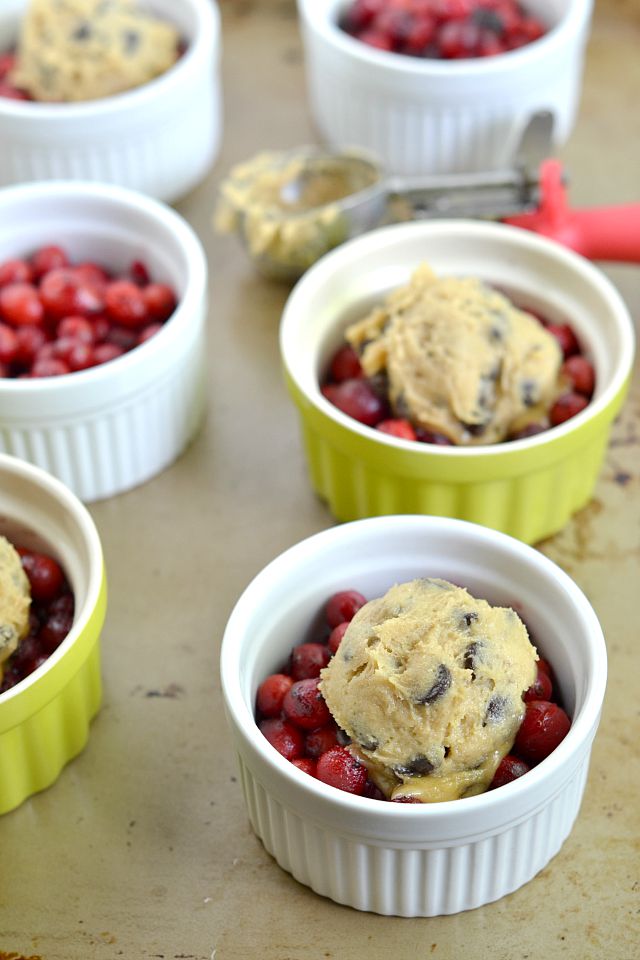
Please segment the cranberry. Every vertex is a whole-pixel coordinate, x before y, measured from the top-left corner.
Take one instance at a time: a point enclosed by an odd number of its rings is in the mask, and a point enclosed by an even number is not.
[[[449,446],[454,445],[452,440],[446,435],[439,433],[425,430],[422,428],[416,428],[416,438],[419,442],[436,445]]]
[[[96,365],[100,365],[124,355],[125,351],[122,347],[112,343],[99,343],[94,349],[94,360]]]
[[[580,347],[577,339],[571,327],[567,324],[548,324],[547,331],[555,337],[559,344],[565,359],[579,352]]]
[[[121,347],[126,353],[138,344],[138,335],[136,331],[125,326],[113,325],[109,328],[104,341],[108,343],[113,343]]]
[[[322,392],[326,399],[343,412],[354,419],[369,426],[374,426],[384,418],[387,412],[387,406],[365,379],[349,379],[337,384],[327,384],[322,388]]]
[[[330,369],[331,378],[337,383],[352,379],[357,379],[362,377],[363,373],[358,356],[350,344],[345,344],[338,349],[331,360]]]
[[[135,260],[130,264],[129,272],[131,280],[139,286],[145,286],[150,283],[151,279],[148,269],[144,262],[140,260]]]
[[[316,777],[316,762],[314,759],[307,757],[293,759],[292,764],[303,772],[313,777]]]
[[[382,432],[401,439],[414,441],[417,439],[415,430],[410,422],[405,419],[386,419],[377,424],[376,429]]]
[[[299,727],[309,730],[325,725],[331,718],[328,708],[318,688],[318,681],[315,677],[294,682],[292,686],[285,695],[283,701],[283,709],[285,716]]]
[[[336,746],[323,754],[317,761],[316,775],[319,780],[346,792],[356,795],[362,795],[365,789],[367,781],[367,775],[366,768],[351,755],[348,750],[340,746]]]
[[[6,81],[0,81],[0,96],[9,99],[19,100],[24,101],[32,99],[26,92],[14,86],[10,83]]]
[[[39,279],[52,270],[67,267],[69,263],[67,255],[61,247],[54,245],[49,245],[38,249],[31,257],[31,265],[35,278]]]
[[[333,628],[327,642],[327,646],[332,654],[336,653],[342,639],[349,625],[349,621],[344,621]]]
[[[74,266],[74,272],[80,281],[102,291],[110,280],[110,274],[101,266],[92,262],[85,262]]]
[[[0,53],[0,79],[4,79],[14,70],[16,63],[16,54],[12,52],[8,52],[4,53]]]
[[[148,324],[139,332],[137,339],[137,344],[139,345],[154,337],[162,328],[162,324],[158,322],[153,322],[155,323]]]
[[[329,725],[312,731],[306,734],[305,741],[305,754],[313,759],[317,759],[323,754],[338,744],[335,726]]]
[[[134,282],[123,280],[119,280],[110,284],[106,291],[105,304],[107,314],[113,322],[122,326],[136,328],[144,326],[148,319],[148,313],[142,291]]]
[[[562,372],[569,381],[574,391],[589,398],[592,396],[595,385],[595,372],[592,364],[582,355],[577,354],[571,356],[566,359],[562,366]]]
[[[4,364],[11,364],[15,359],[18,349],[18,341],[16,333],[13,329],[0,321],[0,362]]]
[[[64,611],[53,611],[46,619],[40,631],[39,638],[43,648],[46,653],[51,653],[56,649],[69,633],[73,624],[73,616]]]
[[[56,333],[59,338],[67,337],[89,344],[93,343],[95,338],[95,331],[92,322],[81,316],[67,316],[60,321],[57,327]]]
[[[22,259],[11,259],[0,264],[0,287],[16,283],[31,283],[34,278],[34,273],[29,263]]]
[[[162,323],[168,319],[174,311],[177,305],[175,295],[171,287],[165,284],[157,283],[149,283],[142,291],[143,300],[146,308],[148,320]]]
[[[552,425],[556,426],[572,418],[588,406],[588,399],[581,394],[572,392],[563,395],[556,401],[549,412],[549,420]]]
[[[553,681],[553,672],[549,662],[542,658],[540,658],[537,662],[538,669],[544,671]]]
[[[326,666],[330,659],[330,651],[326,645],[319,643],[304,643],[293,648],[290,661],[290,674],[294,681],[318,677],[322,668]]]
[[[521,439],[525,439],[529,437],[534,436],[546,431],[547,428],[542,423],[531,423],[509,435],[509,440],[513,441]]]
[[[75,372],[87,369],[95,365],[95,360],[93,346],[81,341],[73,341],[73,345],[67,350],[66,357],[66,362],[71,372]]]
[[[36,356],[44,345],[46,341],[46,334],[40,326],[35,326],[31,325],[17,328],[15,332],[17,347],[14,362],[24,367],[30,367]]]
[[[40,285],[40,298],[47,314],[50,318],[56,321],[71,315],[89,316],[103,311],[104,303],[98,287],[85,281],[77,274],[73,268],[63,267],[50,270],[42,279]]]
[[[256,700],[257,708],[260,714],[265,717],[278,717],[281,711],[283,699],[288,690],[292,687],[293,681],[291,677],[281,673],[277,673],[271,675],[264,680],[258,688]]]
[[[64,360],[53,357],[38,357],[34,362],[31,369],[31,376],[35,378],[41,378],[65,375],[71,372],[71,368]]]
[[[346,621],[351,621],[359,609],[366,603],[366,599],[362,594],[355,590],[343,590],[332,595],[326,605],[325,612],[326,621],[329,626],[333,628]]]
[[[59,564],[50,556],[36,552],[19,549],[18,552],[21,557],[21,563],[29,581],[33,600],[50,603],[61,591],[65,582],[64,574]]]
[[[44,316],[44,310],[39,298],[37,289],[34,285],[24,282],[5,285],[0,291],[0,315],[8,323],[16,327],[29,324],[41,324]]]
[[[533,700],[550,700],[553,692],[553,687],[551,677],[538,662],[536,679],[529,689],[524,693],[522,699],[526,702]]]
[[[272,746],[283,756],[289,760],[299,759],[303,754],[303,733],[292,724],[284,720],[275,718],[269,718],[260,722],[259,729]]]
[[[518,778],[530,770],[529,765],[519,758],[509,754],[501,759],[490,785],[489,789],[497,788]]]
[[[514,747],[516,754],[531,764],[537,764],[547,757],[559,744],[569,731],[571,723],[565,711],[555,703],[542,700],[528,701],[524,718],[515,740]]]

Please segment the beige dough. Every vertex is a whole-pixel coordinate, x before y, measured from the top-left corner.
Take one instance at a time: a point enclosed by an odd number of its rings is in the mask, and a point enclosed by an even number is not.
[[[144,84],[167,70],[177,59],[180,38],[175,28],[138,9],[132,0],[32,0],[23,20],[18,45],[17,65],[11,79],[16,86],[27,91],[38,101],[88,101],[113,95]]]
[[[359,354],[367,377],[385,371],[388,377],[390,402],[396,416],[410,419],[414,425],[444,435],[457,444],[483,444],[499,442],[531,422],[546,424],[547,411],[561,392],[559,378],[562,354],[555,338],[531,315],[514,307],[506,297],[474,278],[436,277],[426,264],[417,269],[409,284],[392,292],[381,306],[347,329],[346,338]]]
[[[509,752],[524,715],[522,695],[535,680],[537,652],[529,640],[525,626],[512,609],[495,607],[442,579],[420,579],[392,587],[382,598],[371,601],[359,610],[346,631],[337,652],[321,675],[320,689],[337,724],[352,738],[351,750],[367,765],[370,775],[387,796],[416,795],[424,802],[456,799],[486,790],[502,757]]]
[[[18,554],[10,542],[4,537],[0,535],[0,681],[2,677],[4,663],[17,648],[19,641],[27,634],[29,625],[30,589],[28,579],[24,571]]]

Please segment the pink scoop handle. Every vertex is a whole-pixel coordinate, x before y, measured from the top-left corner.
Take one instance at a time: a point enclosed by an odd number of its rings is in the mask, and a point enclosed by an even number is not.
[[[568,206],[560,164],[555,160],[547,160],[542,164],[540,181],[542,198],[538,210],[504,219],[507,223],[537,232],[557,241],[590,259],[617,262],[640,263],[640,203],[603,207],[585,208],[573,210]]]

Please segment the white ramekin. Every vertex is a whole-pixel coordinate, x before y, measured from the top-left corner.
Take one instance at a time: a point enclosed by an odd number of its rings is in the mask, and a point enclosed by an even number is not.
[[[578,107],[584,57],[593,0],[528,0],[527,7],[552,28],[542,39],[520,49],[492,57],[450,61],[426,60],[377,50],[349,36],[336,25],[338,15],[347,5],[346,0],[298,0],[311,111],[320,134],[333,148],[364,147],[374,152],[390,173],[405,175],[489,170],[510,165],[518,139],[529,117],[536,111],[549,110],[555,115],[554,144],[556,148],[566,141],[572,129]]]
[[[83,749],[88,739],[90,723],[99,707],[101,698],[100,637],[106,609],[106,579],[100,539],[92,519],[85,507],[63,484],[43,471],[15,458],[0,454],[0,532],[16,545],[43,552],[56,558],[62,566],[74,596],[75,606],[73,626],[59,647],[30,675],[0,695],[0,815],[14,808],[27,797],[51,785],[66,764]]]
[[[613,421],[626,395],[633,367],[634,329],[628,310],[614,286],[597,267],[557,243],[527,231],[497,223],[457,220],[390,225],[348,242],[320,259],[298,282],[286,303],[280,330],[280,348],[289,389],[298,410],[312,485],[340,521],[382,514],[419,513],[449,516],[484,524],[532,543],[556,533],[592,496]],[[570,323],[596,370],[596,391],[589,405],[570,421],[526,439],[489,445],[441,446],[397,439],[366,426],[341,412],[322,395],[320,385],[333,353],[343,341],[345,326],[362,316],[389,291],[407,283],[414,270],[425,261],[439,275],[476,276],[510,295],[520,306],[534,310],[554,323]]]
[[[228,721],[239,760],[242,782],[251,824],[267,850],[286,871],[318,893],[358,909],[405,916],[430,916],[455,913],[498,899],[533,878],[559,850],[577,816],[587,776],[591,746],[598,724],[605,689],[607,662],[603,633],[590,603],[569,577],[545,556],[518,541],[480,526],[444,519],[406,516],[369,519],[332,528],[302,541],[275,559],[250,583],[231,613],[222,644],[221,676]],[[443,577],[468,587],[470,592],[491,602],[515,607],[532,631],[541,654],[552,663],[572,725],[567,737],[548,758],[520,779],[497,790],[463,800],[425,805],[400,805],[351,796],[306,775],[281,756],[260,733],[253,718],[257,685],[270,673],[281,668],[293,646],[304,638],[331,593],[350,587],[373,599],[394,583],[422,576]]]
[[[0,98],[0,186],[48,179],[79,179],[112,183],[138,190],[170,203],[188,192],[207,174],[218,152],[221,134],[222,116],[219,70],[220,46],[220,16],[215,0],[149,0],[149,10],[177,25],[188,46],[184,54],[169,71],[137,89],[99,100],[68,104],[27,102]],[[16,40],[19,21],[28,0],[3,0],[0,16],[0,52],[9,48]]]
[[[205,255],[198,238],[181,216],[158,201],[119,187],[90,183],[59,181],[0,189],[0,259],[26,255],[45,244],[56,243],[64,247],[73,261],[93,260],[116,272],[125,271],[133,260],[144,260],[154,280],[172,285],[179,301],[174,314],[153,338],[117,359],[96,367],[59,377],[0,380],[0,451],[28,460],[58,477],[86,502],[101,499],[133,487],[154,476],[178,457],[201,423],[205,399],[205,337],[207,270]]]

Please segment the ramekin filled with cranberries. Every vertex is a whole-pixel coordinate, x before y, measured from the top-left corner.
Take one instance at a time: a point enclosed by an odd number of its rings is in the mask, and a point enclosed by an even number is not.
[[[16,807],[27,797],[51,785],[68,762],[83,750],[88,738],[90,723],[99,707],[101,697],[100,636],[106,610],[106,582],[101,543],[90,514],[75,495],[56,478],[25,461],[0,453],[0,815]]]
[[[6,188],[0,192],[0,451],[28,459],[59,477],[85,501],[97,500],[136,486],[161,471],[180,454],[199,426],[204,408],[204,349],[207,267],[201,244],[185,220],[162,203],[116,186],[62,181]]]
[[[358,146],[374,152],[390,173],[407,175],[460,172],[509,167],[518,138],[532,113],[551,109],[555,117],[554,146],[559,146],[568,138],[574,123],[582,77],[584,54],[592,7],[591,0],[387,0],[298,0],[311,112],[323,138],[333,147]]]
[[[116,28],[101,28],[98,40],[91,35],[92,25],[80,20],[74,30],[73,11],[68,9],[51,14],[70,26],[70,48],[44,49],[39,65],[35,40],[29,46],[29,64],[16,70],[23,22],[30,0],[3,0],[0,11],[0,122],[4,150],[0,151],[0,187],[38,180],[76,179],[115,183],[171,203],[187,193],[207,174],[218,152],[221,133],[221,92],[219,69],[221,35],[219,9],[214,0],[156,0],[132,5],[178,35],[176,61],[167,68],[158,50],[161,45],[153,34],[145,46],[138,26],[124,37],[124,54],[115,48]],[[126,60],[141,55],[147,67],[156,65],[160,73],[130,89],[120,82],[118,63],[124,63],[124,80],[134,72]],[[60,99],[56,62],[62,63],[68,87],[74,83],[71,69],[64,66],[71,61],[79,65],[73,99]],[[103,80],[111,93],[92,93],[93,99],[81,99],[80,87],[91,77]],[[26,69],[36,79],[34,92],[15,86]],[[90,58],[82,56],[82,45],[85,41],[102,61],[92,72]],[[41,3],[37,12],[40,28],[33,31],[34,37],[48,36]],[[65,36],[63,28],[49,32],[50,42],[60,44]],[[45,87],[46,98],[40,95],[38,81]],[[97,11],[107,19],[111,11]],[[122,18],[122,8],[113,12]]]
[[[323,895],[361,910],[408,916],[429,916],[458,912],[498,899],[533,878],[560,849],[578,813],[606,684],[606,651],[600,625],[587,599],[569,577],[542,554],[521,542],[479,525],[435,517],[390,516],[347,523],[319,533],[291,547],[262,570],[243,592],[230,616],[222,644],[221,676],[228,720],[238,757],[249,818],[267,851],[298,880]],[[463,589],[501,612],[503,625],[517,615],[541,659],[526,673],[535,679],[520,707],[524,720],[508,756],[482,793],[467,788],[459,800],[423,795],[430,775],[454,759],[456,687],[461,680],[471,690],[480,683],[494,635],[464,602],[458,611],[456,596]],[[417,713],[453,709],[441,755],[415,749],[396,771],[403,800],[374,784],[375,758],[399,732],[404,718],[376,693],[377,674],[396,670],[395,684],[410,690],[409,679],[421,680],[400,652],[395,660],[381,629],[362,632],[372,621],[364,602],[387,596],[386,619],[404,615],[405,600],[395,607],[391,599],[404,584],[415,582],[454,598],[450,613],[462,645],[458,663],[422,677],[425,688],[416,700]],[[369,720],[355,722],[348,735],[332,719],[327,674],[339,658],[358,682],[371,683]],[[487,731],[501,720],[507,699],[485,687]],[[365,667],[355,654],[353,629],[372,656]],[[413,641],[390,623],[405,651]],[[487,771],[469,770],[468,785]]]
[[[502,224],[452,220],[392,225],[351,241],[315,264],[295,287],[285,306],[279,341],[289,390],[298,409],[312,485],[339,521],[400,512],[434,514],[479,522],[532,543],[557,532],[590,497],[599,471],[611,424],[626,395],[634,354],[633,323],[619,294],[599,270],[578,255],[545,238]]]

